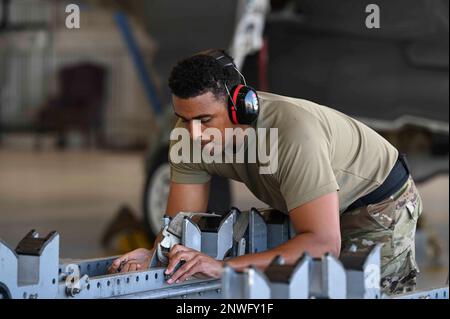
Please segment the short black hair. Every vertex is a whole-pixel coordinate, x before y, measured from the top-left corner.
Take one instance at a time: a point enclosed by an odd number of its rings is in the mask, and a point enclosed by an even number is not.
[[[218,99],[227,97],[228,93],[224,85],[226,83],[229,90],[240,83],[241,79],[239,74],[234,67],[223,67],[214,57],[207,54],[209,51],[203,51],[180,61],[173,67],[169,79],[169,88],[174,95],[180,98],[192,98],[210,92]],[[232,61],[234,60],[227,54],[225,50],[216,49]]]

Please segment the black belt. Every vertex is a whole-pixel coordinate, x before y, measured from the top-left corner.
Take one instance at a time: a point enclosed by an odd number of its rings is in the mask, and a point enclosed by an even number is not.
[[[345,211],[353,210],[363,206],[374,204],[382,201],[399,191],[409,178],[410,172],[406,157],[404,154],[401,154],[397,160],[394,166],[391,170],[388,176],[385,180],[382,185],[381,185],[373,191],[366,195],[358,199],[351,204]]]

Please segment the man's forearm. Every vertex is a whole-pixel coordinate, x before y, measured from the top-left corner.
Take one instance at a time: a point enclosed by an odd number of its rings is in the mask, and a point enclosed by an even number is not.
[[[311,233],[303,233],[275,248],[259,253],[245,255],[233,258],[226,262],[228,265],[239,270],[252,265],[262,269],[268,266],[271,261],[278,255],[282,256],[287,264],[294,264],[304,252],[308,252],[312,257],[320,257],[328,251],[338,257],[340,249],[340,238],[333,239],[327,238],[321,238],[315,234]]]

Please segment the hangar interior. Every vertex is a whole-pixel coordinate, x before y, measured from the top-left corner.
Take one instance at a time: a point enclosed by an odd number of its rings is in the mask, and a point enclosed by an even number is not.
[[[151,247],[160,226],[167,198],[169,175],[167,159],[169,133],[174,124],[171,97],[167,82],[172,65],[181,58],[208,48],[227,48],[239,62],[241,71],[255,89],[308,99],[333,107],[360,120],[378,132],[400,150],[408,154],[415,179],[425,206],[416,234],[416,258],[421,270],[417,288],[424,289],[441,286],[448,280],[449,256],[448,93],[449,48],[448,31],[448,2],[436,0],[379,0],[383,26],[376,32],[366,28],[363,22],[365,1],[347,0],[338,5],[326,0],[294,0],[252,1],[266,9],[263,14],[254,11],[255,19],[262,19],[245,47],[239,47],[241,24],[249,14],[244,1],[199,0],[195,1],[41,0],[1,0],[0,6],[0,239],[13,248],[34,228],[42,237],[56,230],[60,237],[59,256],[63,258],[86,259],[119,255],[140,247]],[[244,184],[219,178],[212,181],[215,191],[210,194],[210,210],[226,214],[234,206],[243,211],[268,207],[250,192]],[[78,4],[80,16],[80,28],[68,29],[66,8],[71,3]],[[240,277],[228,270],[227,279]]]

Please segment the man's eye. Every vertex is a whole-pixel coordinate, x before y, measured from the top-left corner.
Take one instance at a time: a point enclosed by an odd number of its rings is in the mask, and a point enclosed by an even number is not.
[[[202,118],[201,123],[206,123],[210,122],[211,118],[206,118],[208,119],[203,119]]]

